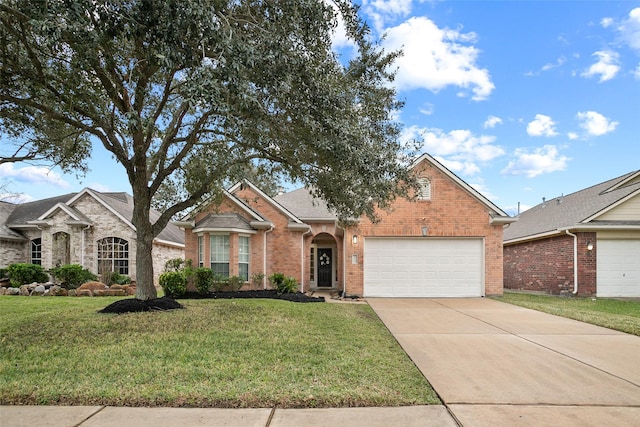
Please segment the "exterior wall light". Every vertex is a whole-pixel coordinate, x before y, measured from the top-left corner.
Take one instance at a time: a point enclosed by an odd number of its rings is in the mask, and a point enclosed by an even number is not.
[[[587,249],[588,251],[592,251],[593,249],[593,245],[590,240],[589,242],[588,240],[587,245]]]
[[[352,240],[352,244],[357,245],[358,243],[358,237],[357,235],[353,235]]]

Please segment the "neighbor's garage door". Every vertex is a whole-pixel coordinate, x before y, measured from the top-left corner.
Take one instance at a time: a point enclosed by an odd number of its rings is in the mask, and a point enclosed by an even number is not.
[[[364,295],[370,297],[475,297],[483,295],[483,239],[397,238],[366,238],[364,244]]]
[[[604,297],[640,297],[640,240],[612,240],[598,239],[597,246],[597,296]]]

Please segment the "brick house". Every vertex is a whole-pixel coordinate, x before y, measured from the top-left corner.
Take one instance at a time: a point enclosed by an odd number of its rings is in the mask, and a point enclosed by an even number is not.
[[[522,213],[517,222],[508,226],[504,232],[504,288],[538,291],[554,294],[568,293],[606,297],[640,297],[640,170],[622,176],[567,195],[548,200]]]
[[[380,222],[373,223],[363,216],[355,225],[343,226],[322,200],[314,200],[306,188],[270,197],[249,182],[238,183],[225,192],[222,202],[206,203],[189,216],[176,224],[185,229],[185,256],[197,265],[208,267],[223,275],[238,275],[246,281],[255,273],[271,274],[278,272],[297,278],[303,291],[310,288],[333,289],[349,295],[396,297],[433,297],[502,295],[502,230],[513,219],[429,155],[425,154],[414,163],[413,168],[420,178],[421,191],[416,200],[397,199],[389,211],[379,212]]]
[[[78,264],[99,275],[108,271],[115,271],[129,276],[135,281],[136,230],[131,221],[133,210],[133,197],[125,193],[104,193],[87,188],[79,192],[21,204],[0,203],[0,268],[15,263],[29,263],[40,264],[46,269],[65,264]],[[184,258],[184,232],[170,223],[154,241],[153,249],[155,282],[164,269],[164,263],[171,258]],[[160,215],[152,212],[152,219]]]

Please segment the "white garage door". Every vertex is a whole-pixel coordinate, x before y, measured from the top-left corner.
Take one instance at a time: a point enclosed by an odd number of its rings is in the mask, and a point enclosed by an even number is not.
[[[597,296],[604,297],[640,297],[640,240],[610,240],[598,239],[597,246]]]
[[[483,295],[483,239],[397,238],[366,238],[364,250],[364,295],[370,297],[475,297]]]

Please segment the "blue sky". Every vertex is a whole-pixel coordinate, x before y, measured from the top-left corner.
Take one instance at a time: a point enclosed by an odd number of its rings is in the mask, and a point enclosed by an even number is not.
[[[405,127],[404,138],[422,138],[423,149],[510,214],[515,214],[519,202],[522,210],[540,203],[543,197],[549,198],[573,192],[640,168],[640,1],[379,1],[362,1],[361,15],[370,23],[375,36],[387,35],[382,44],[388,49],[404,49],[404,55],[398,62],[396,85],[399,97],[407,103],[397,117]],[[82,178],[23,164],[0,165],[0,181],[10,181],[10,190],[22,193],[23,200],[33,200],[79,190],[88,186],[103,191],[131,191],[123,168],[102,148],[96,145],[90,164],[92,171]],[[349,46],[342,44],[339,32],[335,40],[336,50],[345,55],[349,54]]]

